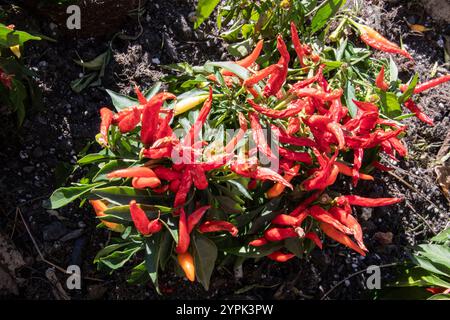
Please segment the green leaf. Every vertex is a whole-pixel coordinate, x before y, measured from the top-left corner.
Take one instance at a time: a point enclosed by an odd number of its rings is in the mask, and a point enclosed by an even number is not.
[[[437,235],[432,238],[431,237],[431,241],[439,243],[444,243],[450,240],[450,228],[448,228],[444,230]]]
[[[147,100],[149,100],[155,95],[158,93],[161,87],[162,83],[158,81],[159,82],[157,82],[143,93],[143,94]]]
[[[356,116],[358,108],[357,107],[353,100],[356,100],[356,97],[355,90],[351,81],[349,81],[351,80],[347,81],[344,94],[348,110],[352,118]]]
[[[436,294],[428,298],[427,300],[450,300],[450,294],[446,294],[440,293],[441,294]]]
[[[109,156],[103,154],[95,153],[93,154],[89,154],[83,157],[76,162],[80,165],[84,165],[99,161],[100,160],[109,159]]]
[[[390,83],[395,82],[398,80],[398,68],[395,62],[392,58],[392,56],[389,57],[389,61],[390,79]]]
[[[102,257],[98,259],[98,263],[104,264],[108,267],[113,270],[116,270],[124,266],[136,253],[142,249],[142,248],[141,244],[134,244],[129,248],[122,251],[115,251],[109,255],[105,257]]]
[[[9,29],[6,25],[2,24],[0,24],[0,45],[4,47],[9,47],[17,45],[23,46],[24,43],[31,40],[41,40],[41,38],[37,36],[34,36],[26,32],[17,30],[13,30]]]
[[[197,233],[192,237],[193,243],[194,258],[196,277],[198,281],[202,284],[206,291],[209,289],[210,280],[215,264],[217,258],[218,252],[217,248],[214,242],[209,239],[201,234]]]
[[[398,102],[401,104],[408,100],[412,95],[417,84],[419,79],[418,74],[417,72],[409,83],[407,90],[399,97]]]
[[[435,244],[423,244],[418,246],[417,245],[416,254],[413,258],[418,258],[417,254],[418,255],[429,260],[433,266],[433,269],[439,270],[439,272],[433,271],[424,267],[426,269],[430,271],[438,273],[445,276],[450,277],[450,249],[448,246]],[[420,261],[418,262],[422,263],[425,261]]]
[[[96,255],[94,259],[94,263],[95,263],[99,262],[100,258],[107,256],[113,252],[119,249],[131,244],[131,242],[125,242],[127,243],[123,243],[113,244],[109,245],[101,249]]]
[[[120,111],[128,107],[138,105],[138,103],[137,99],[118,93],[115,92],[108,89],[106,89],[106,91],[109,95],[111,97],[113,106],[115,107],[116,111]]]
[[[149,276],[145,266],[145,261],[142,261],[142,262],[134,267],[131,272],[130,276],[127,280],[127,283],[136,285],[137,284],[142,284],[147,282],[149,278]]]
[[[243,245],[245,246],[224,249],[225,252],[238,256],[240,256],[250,258],[258,258],[266,256],[282,248],[284,244],[278,243],[270,243],[263,246],[258,247],[254,247],[247,245]]]
[[[99,55],[95,58],[89,61],[79,60],[75,60],[75,63],[89,70],[93,70],[97,71],[102,69],[104,65],[108,63],[109,58],[110,54],[109,50],[108,50],[103,53]]]
[[[12,89],[9,94],[9,97],[11,101],[13,109],[13,111],[17,112],[18,120],[18,125],[21,126],[25,117],[25,107],[24,103],[26,98],[27,98],[27,91],[23,83],[15,79],[13,79],[12,84]]]
[[[107,163],[101,167],[99,171],[97,172],[92,181],[94,182],[101,181],[108,181],[111,180],[107,178],[107,174],[118,169],[126,167],[126,163],[124,161],[118,160],[112,160]]]
[[[71,88],[74,92],[79,93],[85,89],[86,88],[94,84],[94,80],[96,79],[98,75],[96,71],[91,73],[87,74],[78,79],[73,80],[70,84]]]
[[[208,65],[222,68],[234,73],[235,75],[244,80],[245,80],[250,76],[250,72],[245,68],[233,62],[210,62],[206,64]]]
[[[346,0],[327,0],[327,3],[320,8],[316,13],[313,18],[311,24],[311,33],[315,33],[321,29],[329,22],[331,17],[335,15],[340,8],[346,3]]]
[[[196,14],[197,18],[194,24],[194,29],[196,29],[209,17],[216,7],[220,2],[220,0],[199,0],[197,5]]]
[[[50,204],[49,209],[57,209],[62,207],[91,191],[93,188],[106,184],[101,182],[87,185],[79,186],[67,187],[59,188],[53,192],[49,200]]]
[[[384,114],[390,118],[394,118],[400,115],[401,115],[402,111],[401,106],[397,97],[394,92],[386,92],[379,90],[378,91],[380,97],[381,105]]]
[[[420,287],[435,286],[441,287],[450,288],[450,283],[447,282],[441,279],[437,276],[419,267],[415,267],[404,270],[399,278],[392,286],[405,287],[418,286]]]
[[[245,197],[250,200],[254,200],[253,199],[247,189],[239,182],[235,180],[227,180],[227,182],[231,184],[235,187],[236,187],[239,192]]]
[[[145,265],[150,278],[155,286],[156,291],[160,294],[158,283],[158,273],[160,261],[161,245],[161,235],[162,234],[158,233],[151,236],[145,238]]]
[[[131,187],[122,186],[120,187],[113,187],[97,188],[91,191],[92,193],[115,204],[120,205],[124,205],[129,204],[130,200],[134,200],[138,203],[150,204],[164,198],[161,196],[150,195],[148,191],[144,190],[135,189]]]

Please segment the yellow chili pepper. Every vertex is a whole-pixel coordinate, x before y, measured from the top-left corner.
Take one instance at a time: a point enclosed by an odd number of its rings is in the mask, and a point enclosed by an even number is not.
[[[14,45],[16,46],[11,46],[10,49],[14,55],[18,58],[22,57],[21,56],[20,46],[18,45]]]
[[[178,101],[177,102],[174,107],[174,115],[178,115],[190,110],[206,100],[208,97],[208,95],[198,95],[200,96],[187,97],[189,98],[182,99]]]

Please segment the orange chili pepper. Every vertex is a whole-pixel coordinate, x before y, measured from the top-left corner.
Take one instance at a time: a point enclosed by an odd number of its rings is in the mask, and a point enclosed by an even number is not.
[[[260,40],[256,45],[253,51],[246,57],[241,60],[237,61],[234,62],[242,67],[247,68],[254,64],[255,63],[260,54],[264,44],[263,40]],[[226,70],[224,70],[220,73],[225,76],[231,76],[235,74],[230,71]]]
[[[320,226],[320,227],[325,234],[329,237],[338,242],[348,247],[357,252],[363,256],[367,255],[366,254],[358,245],[351,240],[348,236],[334,228],[333,226],[327,223],[321,221]]]
[[[250,247],[251,246],[257,247],[262,246],[268,243],[267,239],[266,239],[263,237],[256,239],[250,242],[249,243]]]
[[[352,168],[340,162],[335,162],[335,165],[338,166],[339,170],[339,174],[340,173],[347,176],[352,176]],[[373,176],[362,173],[359,173],[359,178],[362,180],[374,180],[374,178]]]
[[[295,257],[295,255],[290,253],[284,253],[280,251],[276,251],[266,256],[270,259],[279,262],[285,262]]]
[[[100,109],[101,120],[100,129],[101,138],[100,136],[99,142],[105,147],[108,143],[108,130],[112,123],[114,114],[111,110],[105,107],[104,107]]]
[[[178,254],[177,259],[180,266],[184,272],[186,276],[191,282],[195,282],[195,268],[194,261],[192,255],[188,252],[184,252],[186,253],[182,253]]]
[[[360,36],[361,40],[371,47],[376,49],[382,51],[390,53],[396,53],[406,57],[411,60],[413,60],[412,56],[405,50],[400,48],[398,45],[388,40],[372,28],[368,26],[360,24],[355,24],[360,32]]]
[[[278,196],[283,192],[286,187],[285,185],[279,182],[278,182],[268,190],[266,194],[267,198],[270,199],[274,198]],[[285,172],[283,176],[286,181],[290,182],[297,174],[300,168],[300,167],[299,163],[292,168],[288,171]]]
[[[93,207],[96,214],[96,216],[100,217],[105,216],[104,211],[108,208],[106,204],[103,201],[99,200],[89,200],[89,202],[92,206]],[[102,220],[102,223],[108,228],[113,231],[118,232],[123,232],[125,228],[123,225],[111,222],[105,221]]]

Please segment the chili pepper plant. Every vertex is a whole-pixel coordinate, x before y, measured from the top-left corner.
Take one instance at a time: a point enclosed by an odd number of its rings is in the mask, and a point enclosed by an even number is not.
[[[270,64],[261,67],[257,60],[264,55],[264,40],[260,38],[248,56],[238,61],[211,62],[195,67],[185,63],[176,66],[179,75],[166,78],[164,91],[160,82],[143,92],[136,86],[135,99],[109,91],[114,106],[100,108],[101,123],[96,140],[101,147],[100,151],[85,155],[77,161],[86,174],[78,183],[56,190],[50,199],[51,208],[57,209],[79,198],[82,204],[91,204],[101,227],[111,230],[114,236],[111,242],[96,255],[95,262],[99,267],[114,271],[129,263],[132,267],[130,282],[152,280],[157,290],[159,271],[173,270],[193,281],[198,280],[207,290],[216,263],[225,259],[239,264],[248,258],[266,258],[282,263],[295,258],[305,258],[313,248],[323,249],[325,239],[331,239],[362,255],[367,254],[362,229],[353,213],[354,206],[373,207],[399,204],[402,197],[368,198],[355,194],[338,194],[339,176],[348,176],[355,187],[361,180],[374,181],[373,170],[389,171],[389,163],[382,163],[381,155],[396,160],[407,155],[407,149],[401,140],[407,129],[400,121],[407,116],[416,115],[420,120],[432,125],[432,121],[413,103],[413,96],[439,83],[450,80],[448,75],[419,85],[417,75],[406,85],[396,78],[394,63],[370,58],[370,49],[353,45],[345,36],[339,39],[337,48],[325,47],[321,49],[302,39],[293,20],[289,25],[289,36],[278,35],[275,42],[276,54]],[[362,41],[372,48],[413,59],[408,53],[367,26],[349,22],[359,33]],[[405,115],[402,106],[410,110]]]
[[[27,104],[40,105],[40,91],[33,79],[33,72],[25,67],[21,59],[23,47],[26,42],[32,40],[41,40],[41,38],[30,34],[24,31],[16,30],[14,25],[5,25],[0,23],[0,100],[3,114],[15,113],[17,116],[17,123],[21,125],[25,117]]]

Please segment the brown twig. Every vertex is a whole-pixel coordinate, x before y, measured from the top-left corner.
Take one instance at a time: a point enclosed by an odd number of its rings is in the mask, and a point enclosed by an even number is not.
[[[45,258],[37,243],[37,242],[32,234],[30,229],[26,221],[23,216],[23,215],[19,207],[17,207],[16,210],[17,213],[20,217],[25,227],[27,232],[30,237],[37,252],[41,260],[42,261],[47,264],[51,266],[57,270],[65,274],[67,274],[66,270],[63,268],[50,261]],[[104,282],[104,280],[95,278],[87,277],[82,277],[83,279],[88,280],[100,282]]]

